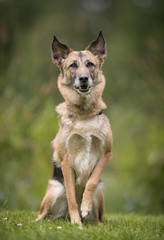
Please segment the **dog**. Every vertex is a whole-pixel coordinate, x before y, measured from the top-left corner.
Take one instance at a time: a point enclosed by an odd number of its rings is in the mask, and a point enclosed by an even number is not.
[[[75,51],[58,41],[54,35],[52,46],[52,61],[59,67],[61,72],[58,78],[58,89],[66,101],[55,107],[59,118],[59,130],[55,138],[52,142],[53,158],[53,162],[54,170],[52,179],[49,181],[46,193],[42,201],[37,221],[44,218],[50,214],[53,220],[60,218],[70,218],[72,224],[76,224],[81,225],[82,220],[86,220],[92,222],[99,223],[103,220],[104,210],[104,197],[102,191],[102,184],[100,180],[101,174],[108,162],[112,154],[112,133],[109,121],[103,113],[106,106],[102,99],[102,95],[105,85],[105,78],[101,70],[102,65],[106,55],[106,44],[101,30],[98,36],[84,51]]]

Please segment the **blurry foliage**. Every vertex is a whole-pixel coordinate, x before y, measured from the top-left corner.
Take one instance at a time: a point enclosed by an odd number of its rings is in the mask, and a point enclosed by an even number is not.
[[[164,37],[163,33],[164,11],[164,2],[152,0],[130,0],[126,1],[114,0],[79,0],[61,1],[51,0],[47,1],[39,0],[34,1],[4,0],[0,2],[0,126],[0,197],[1,207],[25,209],[38,209],[48,181],[52,174],[51,151],[50,143],[58,130],[58,120],[54,109],[57,104],[63,100],[57,88],[56,81],[59,70],[51,64],[50,47],[53,35],[57,36],[61,42],[65,43],[75,50],[84,49],[97,35],[100,29],[102,29],[107,43],[108,57],[104,63],[103,70],[107,81],[104,93],[104,99],[108,106],[107,114],[112,126],[114,141],[113,157],[103,175],[106,206],[107,211],[120,212],[126,212],[135,211],[147,213],[164,213],[164,128],[163,124],[164,110],[164,70],[163,66],[164,60]]]

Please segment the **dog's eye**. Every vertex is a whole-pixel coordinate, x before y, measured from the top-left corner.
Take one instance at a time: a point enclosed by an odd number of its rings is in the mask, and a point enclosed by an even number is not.
[[[73,62],[69,67],[73,68],[77,68],[78,66],[76,62]]]
[[[89,60],[86,65],[87,67],[91,67],[95,65],[91,62]]]

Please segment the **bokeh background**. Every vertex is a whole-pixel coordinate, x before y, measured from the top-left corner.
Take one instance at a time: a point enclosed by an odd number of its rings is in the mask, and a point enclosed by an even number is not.
[[[109,108],[105,112],[110,120],[113,132],[114,142],[113,157],[103,175],[105,199],[106,203],[106,212],[132,212],[146,214],[164,214],[164,78],[164,0],[128,0],[124,1],[118,0],[33,0],[0,0],[0,7],[0,137],[0,208],[38,210],[47,185],[48,180],[52,174],[51,150],[50,143],[58,130],[58,120],[54,108],[58,103],[63,101],[56,84],[59,71],[51,62],[50,47],[53,35],[56,35],[61,42],[65,43],[75,50],[82,50],[93,40],[97,37],[99,30],[103,31],[107,44],[108,56],[103,67],[103,71],[106,77],[106,87],[103,97]]]

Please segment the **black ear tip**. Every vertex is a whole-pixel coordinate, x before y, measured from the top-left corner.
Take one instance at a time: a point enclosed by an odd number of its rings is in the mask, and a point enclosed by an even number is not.
[[[101,30],[99,31],[98,40],[100,38],[104,39],[103,35]]]
[[[59,44],[59,42],[55,35],[53,36],[53,40],[52,44],[57,43]]]
[[[53,39],[53,40],[57,40],[56,36],[54,34]]]

